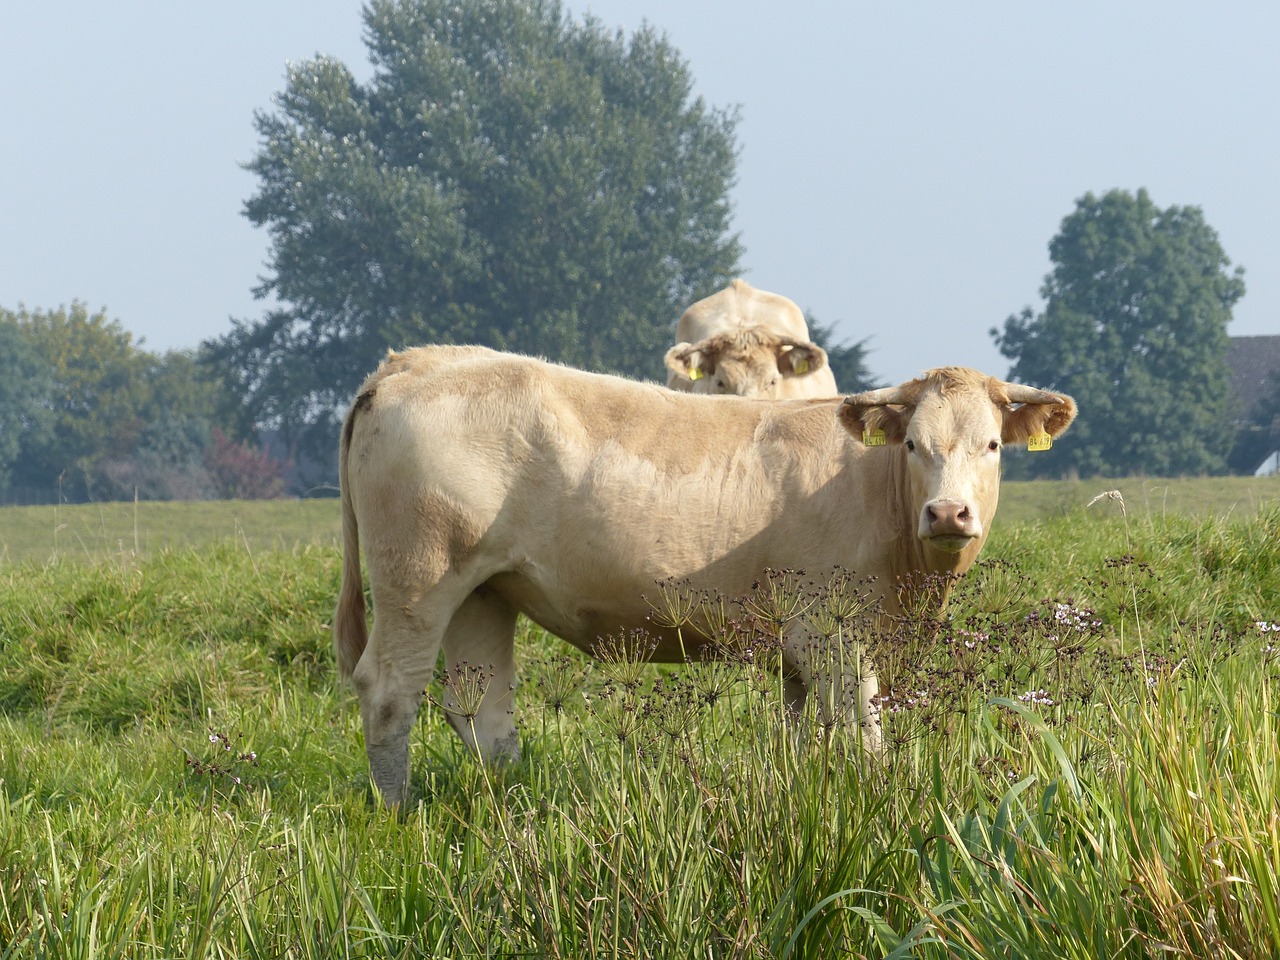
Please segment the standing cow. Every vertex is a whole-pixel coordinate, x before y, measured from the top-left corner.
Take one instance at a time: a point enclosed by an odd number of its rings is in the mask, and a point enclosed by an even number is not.
[[[708,639],[655,628],[643,595],[669,577],[729,596],[745,595],[766,568],[847,569],[889,585],[914,571],[964,572],[978,556],[996,510],[1002,446],[1064,431],[1076,414],[1073,399],[958,368],[942,368],[897,387],[840,398],[776,402],[693,395],[475,347],[425,347],[391,354],[363,384],[345,420],[340,449],[344,550],[342,584],[334,624],[336,659],[358,693],[373,781],[387,804],[400,802],[407,782],[408,736],[442,644],[448,664],[491,664],[492,681],[470,724],[453,724],[468,746],[484,758],[516,755],[519,741],[510,712],[515,681],[514,628],[518,612],[586,652],[604,636],[643,627],[657,638],[656,660],[674,661],[696,653]],[[875,679],[823,676],[809,666],[815,638],[797,621],[784,641],[783,660],[789,699],[797,703],[817,684],[824,703],[858,701],[859,720],[868,721]],[[375,619],[367,635],[359,549],[363,538]]]
[[[687,308],[677,323],[676,343],[663,358],[669,372],[668,387],[686,392],[727,394],[774,399],[836,396],[837,388],[825,350],[810,341],[806,322],[800,308],[787,297],[754,288],[739,278],[727,287]]]

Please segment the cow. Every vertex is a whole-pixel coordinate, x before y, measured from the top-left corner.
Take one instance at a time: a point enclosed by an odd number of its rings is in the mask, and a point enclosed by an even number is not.
[[[825,350],[810,341],[808,327],[799,306],[786,297],[753,287],[737,278],[728,287],[691,305],[679,319],[676,332],[677,343],[667,351],[664,361],[668,371],[668,387],[687,392],[733,394],[774,399],[836,396],[837,388]]]
[[[397,806],[406,793],[409,733],[443,646],[448,671],[482,664],[491,675],[483,698],[462,723],[446,687],[445,712],[465,744],[484,761],[516,757],[519,743],[511,714],[515,687],[514,630],[519,613],[589,654],[599,639],[643,628],[655,641],[653,660],[673,662],[696,656],[712,642],[688,625],[679,633],[651,622],[645,594],[670,577],[728,597],[743,596],[766,570],[843,568],[894,585],[915,572],[961,573],[973,563],[987,537],[997,502],[1002,447],[1063,432],[1076,414],[1072,398],[955,367],[932,370],[905,384],[840,398],[776,401],[690,394],[477,347],[429,346],[391,353],[361,386],[344,420],[339,449],[344,559],[333,631],[337,664],[357,692],[373,783],[386,804]],[[797,707],[815,686],[821,703],[858,703],[834,722],[864,731],[873,748],[880,733],[871,716],[875,677],[826,677],[812,667],[815,638],[796,620],[784,640],[780,666],[788,702]],[[360,544],[369,575],[374,625],[367,633]],[[894,590],[883,586],[887,610],[900,602]]]

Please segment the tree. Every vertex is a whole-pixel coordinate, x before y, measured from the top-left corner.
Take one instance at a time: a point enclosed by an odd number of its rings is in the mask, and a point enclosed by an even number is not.
[[[34,350],[24,338],[18,315],[0,309],[0,491],[9,488],[21,456],[23,439],[48,429],[51,410],[52,382],[49,369],[39,362]]]
[[[880,385],[867,367],[868,337],[853,343],[845,341],[834,343],[835,323],[824,324],[807,314],[806,321],[812,342],[826,350],[830,367],[839,389],[842,393],[849,394],[871,389]]]
[[[78,301],[68,309],[0,311],[0,487],[11,501],[30,502],[142,497],[146,499],[202,499],[218,495],[218,486],[206,460],[224,392],[191,352],[175,351],[159,355],[143,350],[117,321],[109,320],[105,310],[92,314]]]
[[[1100,198],[1086,193],[1049,245],[1052,267],[1041,289],[1046,309],[1036,316],[1029,307],[990,332],[1003,355],[1014,362],[1009,378],[1069,393],[1079,402],[1080,414],[1066,444],[1022,459],[1029,474],[1052,475],[1073,471],[1083,476],[1141,474],[1164,476],[1221,472],[1230,446],[1226,328],[1234,305],[1244,294],[1243,269],[1232,271],[1216,235],[1196,206],[1157,208],[1146,192],[1111,191]]]
[[[217,383],[207,377],[191,351],[172,351],[159,355],[143,351],[140,358],[145,389],[137,397],[137,415],[142,425],[133,448],[104,459],[99,466],[99,483],[94,494],[103,499],[194,500],[212,499],[220,493],[205,463],[206,450],[210,447],[220,396]]]
[[[50,385],[41,414],[41,429],[28,431],[21,440],[21,451],[11,475],[11,485],[46,495],[60,490],[67,499],[77,500],[91,496],[101,476],[99,468],[104,460],[126,455],[134,449],[144,424],[141,412],[146,391],[146,356],[132,344],[132,336],[115,321],[108,320],[105,310],[91,315],[83,303],[73,302],[69,309],[27,311],[24,307],[9,315],[26,343],[28,361]]]
[[[256,115],[261,150],[247,166],[259,179],[245,215],[271,234],[268,275],[256,292],[283,304],[256,323],[238,321],[212,352],[266,426],[279,427],[298,454],[336,445],[336,416],[387,349],[428,342],[468,342],[539,355],[585,368],[657,377],[674,317],[739,273],[740,243],[728,230],[735,158],[735,113],[711,108],[692,95],[690,72],[676,50],[650,28],[611,35],[596,20],[570,21],[555,0],[374,0],[365,9],[366,41],[375,71],[363,85],[336,59],[318,58],[293,66],[274,112]]]
[[[134,449],[127,454],[104,459],[95,464],[91,493],[95,500],[113,500],[137,498],[145,500],[201,500],[214,498],[217,494],[203,463],[203,449],[209,442],[209,428],[206,421],[161,411],[156,418],[145,422]]]
[[[212,478],[219,496],[228,499],[271,499],[281,497],[286,486],[285,473],[290,464],[272,458],[267,450],[243,441],[238,442],[228,438],[219,428],[214,428],[211,443],[205,454],[204,462]]]

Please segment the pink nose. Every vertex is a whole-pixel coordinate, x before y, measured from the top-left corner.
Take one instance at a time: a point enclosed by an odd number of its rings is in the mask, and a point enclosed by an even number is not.
[[[974,537],[980,533],[980,526],[973,512],[967,504],[961,502],[948,500],[938,500],[925,505],[925,518],[930,537]]]

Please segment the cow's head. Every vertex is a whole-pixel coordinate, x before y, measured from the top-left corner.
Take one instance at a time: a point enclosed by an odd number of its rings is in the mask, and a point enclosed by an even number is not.
[[[782,396],[785,381],[811,374],[827,365],[827,352],[815,344],[778,336],[761,328],[746,328],[714,335],[694,343],[679,343],[666,352],[664,362],[670,371],[692,382],[691,390],[696,393],[725,394],[772,399]]]
[[[1077,413],[1073,398],[1019,384],[1007,383],[966,368],[950,367],[931,371],[900,386],[864,392],[845,398],[838,415],[845,428],[864,445],[905,448],[906,491],[898,491],[918,514],[917,535],[926,544],[947,553],[959,553],[972,545],[980,548],[997,505],[1001,450],[1004,446],[1055,437],[1067,428]]]

